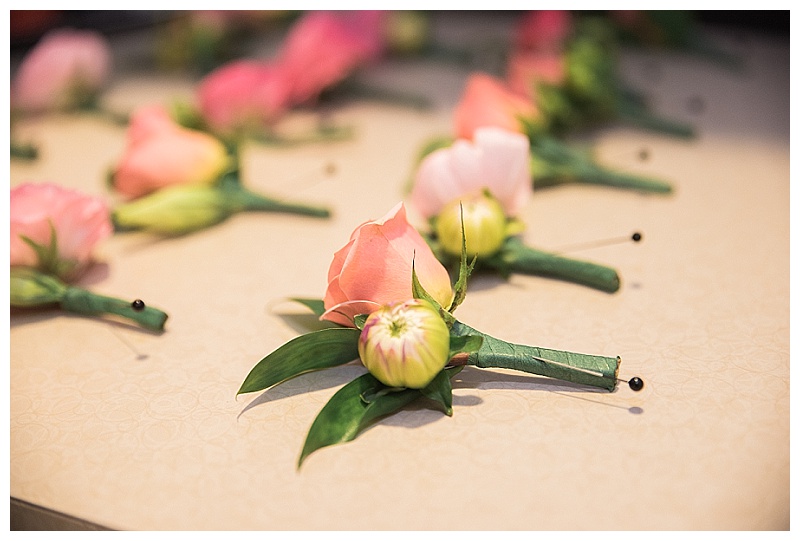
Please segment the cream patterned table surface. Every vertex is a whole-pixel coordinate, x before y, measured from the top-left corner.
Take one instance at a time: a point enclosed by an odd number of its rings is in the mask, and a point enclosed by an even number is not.
[[[285,149],[249,146],[245,153],[246,183],[262,191],[332,207],[331,220],[264,214],[239,215],[216,227],[181,239],[157,240],[138,234],[113,237],[101,247],[103,262],[84,282],[99,293],[140,298],[171,313],[166,332],[159,336],[120,324],[47,313],[12,314],[10,322],[10,494],[12,498],[115,529],[787,529],[789,521],[789,43],[752,35],[745,43],[720,34],[718,40],[745,55],[747,68],[742,74],[676,55],[627,52],[622,61],[626,78],[654,96],[659,112],[695,123],[701,136],[690,143],[622,128],[602,130],[591,137],[605,163],[673,180],[677,192],[668,198],[578,186],[539,190],[523,213],[528,243],[547,249],[643,231],[644,241],[589,249],[574,255],[615,266],[623,278],[622,289],[614,295],[535,277],[476,278],[457,316],[475,328],[513,342],[621,357],[623,376],[641,375],[648,383],[644,391],[597,392],[519,373],[465,369],[455,381],[453,418],[428,409],[410,409],[379,422],[351,444],[318,450],[298,472],[295,465],[306,433],[317,412],[337,388],[363,371],[355,365],[306,375],[263,393],[234,397],[246,373],[264,355],[305,330],[310,319],[284,297],[322,297],[330,258],[360,222],[379,217],[400,200],[418,147],[427,137],[451,131],[451,111],[468,72],[434,63],[393,62],[367,72],[369,81],[429,94],[437,107],[423,112],[366,102],[348,102],[333,111],[335,120],[358,127],[350,141]],[[11,185],[46,180],[104,195],[104,175],[123,150],[124,130],[91,118],[58,116],[18,125],[19,135],[39,141],[44,157],[35,163],[11,163]],[[105,102],[120,109],[192,95],[190,80],[119,72]],[[454,42],[482,32],[508,30],[504,18],[488,27],[470,18],[437,29]],[[685,104],[699,95],[706,105],[701,114],[690,114]]]

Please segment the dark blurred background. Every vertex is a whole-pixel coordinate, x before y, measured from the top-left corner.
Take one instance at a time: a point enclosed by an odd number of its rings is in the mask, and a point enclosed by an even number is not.
[[[25,49],[35,43],[46,31],[56,27],[89,28],[108,34],[132,31],[166,21],[178,15],[177,11],[125,10],[10,10],[10,44],[12,49]],[[714,10],[716,11],[694,11],[694,18],[697,23],[734,29],[739,28],[788,37],[790,32],[789,10],[737,11]],[[480,17],[482,12],[478,11],[469,11],[473,16]]]

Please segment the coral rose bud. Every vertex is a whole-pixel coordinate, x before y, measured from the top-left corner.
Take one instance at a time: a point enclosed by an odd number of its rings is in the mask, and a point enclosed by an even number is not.
[[[457,256],[461,254],[462,244],[462,221],[461,216],[463,210],[463,232],[466,243],[466,251],[468,256],[488,256],[498,251],[502,245],[507,235],[507,219],[499,202],[487,192],[465,196],[459,200],[455,200],[445,206],[436,221],[436,233],[443,248],[447,253]]]
[[[230,165],[230,158],[222,142],[206,133],[184,128],[175,123],[156,107],[145,107],[136,111],[132,118],[127,137],[127,146],[113,174],[113,186],[120,193],[129,198],[136,198],[167,186],[187,184],[211,184],[220,178]]]
[[[358,343],[359,354],[363,363],[373,376],[386,385],[392,387],[422,388],[429,384],[448,362],[450,340],[449,329],[436,309],[429,303],[423,300],[415,299],[387,305],[374,312],[367,318]]]
[[[325,312],[320,318],[342,325],[353,326],[353,318],[358,315],[368,313],[383,305],[412,298],[412,266],[423,288],[444,308],[449,308],[454,296],[448,272],[436,258],[431,249],[416,229],[408,222],[404,205],[400,203],[381,219],[364,223],[353,232],[347,245],[336,252],[328,272],[328,284],[324,300]]]

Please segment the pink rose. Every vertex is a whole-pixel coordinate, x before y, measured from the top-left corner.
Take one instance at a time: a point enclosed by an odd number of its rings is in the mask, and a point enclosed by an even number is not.
[[[405,207],[400,203],[381,219],[364,223],[353,232],[347,245],[335,253],[328,274],[328,285],[324,300],[326,311],[321,318],[346,326],[353,326],[353,319],[356,315],[370,313],[383,305],[396,301],[405,301],[413,298],[412,287],[412,260],[419,280],[424,289],[444,307],[448,308],[454,297],[448,272],[438,260],[417,230],[407,221]]]
[[[62,29],[52,31],[43,37],[22,61],[11,87],[11,102],[13,108],[31,112],[73,108],[89,101],[98,93],[109,77],[111,62],[110,49],[104,37],[97,32]]]
[[[561,52],[565,43],[573,29],[572,17],[568,11],[558,10],[528,11],[520,20],[517,26],[514,40],[516,49],[527,49],[542,52]]]
[[[90,262],[93,249],[98,242],[112,234],[113,230],[109,215],[109,208],[100,198],[90,196],[49,183],[26,183],[10,190],[10,265],[36,267],[59,276],[64,279],[74,278]],[[22,235],[46,249],[51,245],[53,231],[55,235],[56,247],[55,259],[41,260],[34,249],[23,240]]]
[[[128,198],[136,198],[166,186],[182,184],[210,184],[218,179],[229,165],[229,158],[223,144],[215,138],[205,133],[184,128],[173,122],[162,108],[156,106],[140,108],[131,116],[126,149],[113,174],[113,187]]]
[[[291,104],[299,104],[315,100],[323,90],[339,82],[349,75],[358,67],[377,56],[381,45],[380,35],[376,29],[378,18],[370,17],[365,14],[356,14],[354,19],[328,12],[310,12],[303,16],[292,28],[279,55],[278,61],[288,73],[292,87]]]
[[[494,127],[484,127],[475,130],[473,141],[459,139],[450,147],[437,150],[427,156],[419,165],[411,195],[411,200],[416,210],[425,218],[437,216],[444,205],[469,194],[477,194],[486,189],[500,202],[507,216],[515,216],[528,201],[532,192],[529,158],[529,143],[526,136]]]
[[[539,117],[539,111],[533,102],[525,96],[512,91],[501,81],[485,73],[475,73],[468,78],[464,92],[455,109],[454,116],[456,136],[465,139],[471,139],[476,129],[485,126],[493,126],[516,132],[524,132],[524,126],[521,120],[533,120]]]
[[[557,86],[561,85],[566,80],[566,61],[563,55],[559,53],[544,53],[520,51],[516,51],[511,54],[508,62],[507,79],[509,89],[516,93],[524,95],[532,100],[536,99],[536,85],[541,82]]]
[[[214,71],[204,78],[198,89],[199,104],[204,119],[215,130],[223,133],[252,128],[262,129],[274,123],[288,108],[291,89],[290,80],[286,71],[278,65],[244,60],[229,63]]]

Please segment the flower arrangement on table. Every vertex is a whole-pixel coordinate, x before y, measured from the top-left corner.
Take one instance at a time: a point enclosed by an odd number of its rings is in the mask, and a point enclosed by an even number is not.
[[[400,203],[379,220],[366,222],[355,229],[346,245],[335,253],[328,272],[328,283],[324,299],[295,299],[335,326],[301,335],[283,345],[259,361],[246,376],[237,394],[261,391],[308,372],[336,367],[359,359],[368,372],[340,388],[322,409],[311,425],[298,462],[298,469],[309,455],[320,448],[353,440],[361,431],[381,417],[392,414],[421,397],[427,397],[447,415],[453,415],[451,378],[467,365],[483,368],[507,368],[613,391],[617,384],[620,358],[576,353],[510,343],[482,333],[455,319],[453,312],[465,297],[468,277],[474,264],[467,264],[464,236],[458,278],[453,287],[448,273],[417,230],[407,220],[404,204]],[[642,388],[641,379],[633,378],[629,383],[634,391]]]
[[[101,105],[100,95],[109,82],[112,66],[112,54],[109,43],[103,35],[94,31],[63,28],[50,31],[44,35],[22,60],[11,83],[10,98],[12,117],[17,118],[25,116],[55,112],[87,112],[99,115],[119,125],[125,125],[128,116],[110,111]]]
[[[109,176],[109,183],[114,190],[129,200],[114,208],[112,216],[115,229],[119,231],[143,230],[162,235],[180,235],[190,233],[216,224],[239,212],[250,211],[294,213],[316,217],[328,217],[331,213],[325,208],[281,201],[254,192],[242,184],[237,146],[228,146],[210,134],[182,127],[174,122],[162,106],[145,106],[133,112],[128,130],[126,149]]]
[[[508,57],[506,79],[511,90],[528,97],[540,110],[550,134],[563,135],[583,127],[618,121],[637,127],[681,138],[692,138],[695,134],[691,126],[657,116],[648,108],[645,98],[622,82],[617,73],[617,39],[613,27],[606,18],[594,15],[576,16],[567,11],[529,11],[521,17],[516,27],[511,51]]]
[[[140,299],[128,301],[97,294],[71,284],[80,278],[92,263],[92,252],[98,243],[112,234],[109,207],[99,198],[90,196],[49,183],[26,183],[12,189],[10,195],[10,305],[19,308],[41,308],[58,307],[64,311],[92,317],[109,315],[124,318],[150,330],[162,331],[168,315],[159,309],[148,306]]]
[[[567,11],[542,11],[528,13],[521,18],[513,36],[505,80],[484,72],[474,72],[467,78],[462,95],[454,111],[455,138],[471,139],[476,129],[485,126],[495,126],[527,135],[530,142],[533,182],[539,187],[568,183],[594,184],[638,191],[668,194],[673,187],[664,180],[617,171],[599,164],[590,152],[571,147],[560,138],[582,127],[619,120],[680,137],[692,137],[694,132],[689,126],[654,116],[648,109],[642,97],[621,84],[617,78],[613,39],[606,23],[597,17],[582,17],[576,22]],[[421,158],[433,150],[453,143],[452,135],[430,140],[421,151]]]
[[[614,268],[573,259],[529,247],[519,238],[525,225],[516,217],[532,194],[528,139],[521,134],[494,127],[483,127],[475,130],[473,140],[459,139],[449,147],[439,149],[426,156],[419,165],[410,197],[413,206],[430,225],[427,239],[438,259],[451,268],[461,257],[462,231],[466,238],[466,253],[469,258],[476,257],[479,265],[496,271],[506,277],[513,273],[531,274],[569,281],[612,293],[620,288],[620,279]]]
[[[278,122],[292,109],[317,105],[321,97],[336,91],[349,96],[378,99],[419,107],[427,107],[427,100],[386,89],[379,89],[357,84],[352,76],[360,69],[376,62],[384,55],[387,44],[384,32],[384,13],[379,11],[357,11],[340,13],[321,11],[312,11],[303,14],[291,27],[277,54],[269,60],[239,59],[225,64],[205,76],[196,89],[196,105],[177,103],[174,115],[182,125],[211,132],[224,139],[252,138],[263,143],[281,145],[350,138],[353,132],[352,128],[335,126],[321,118],[315,132],[308,134],[286,134],[277,129]]]

